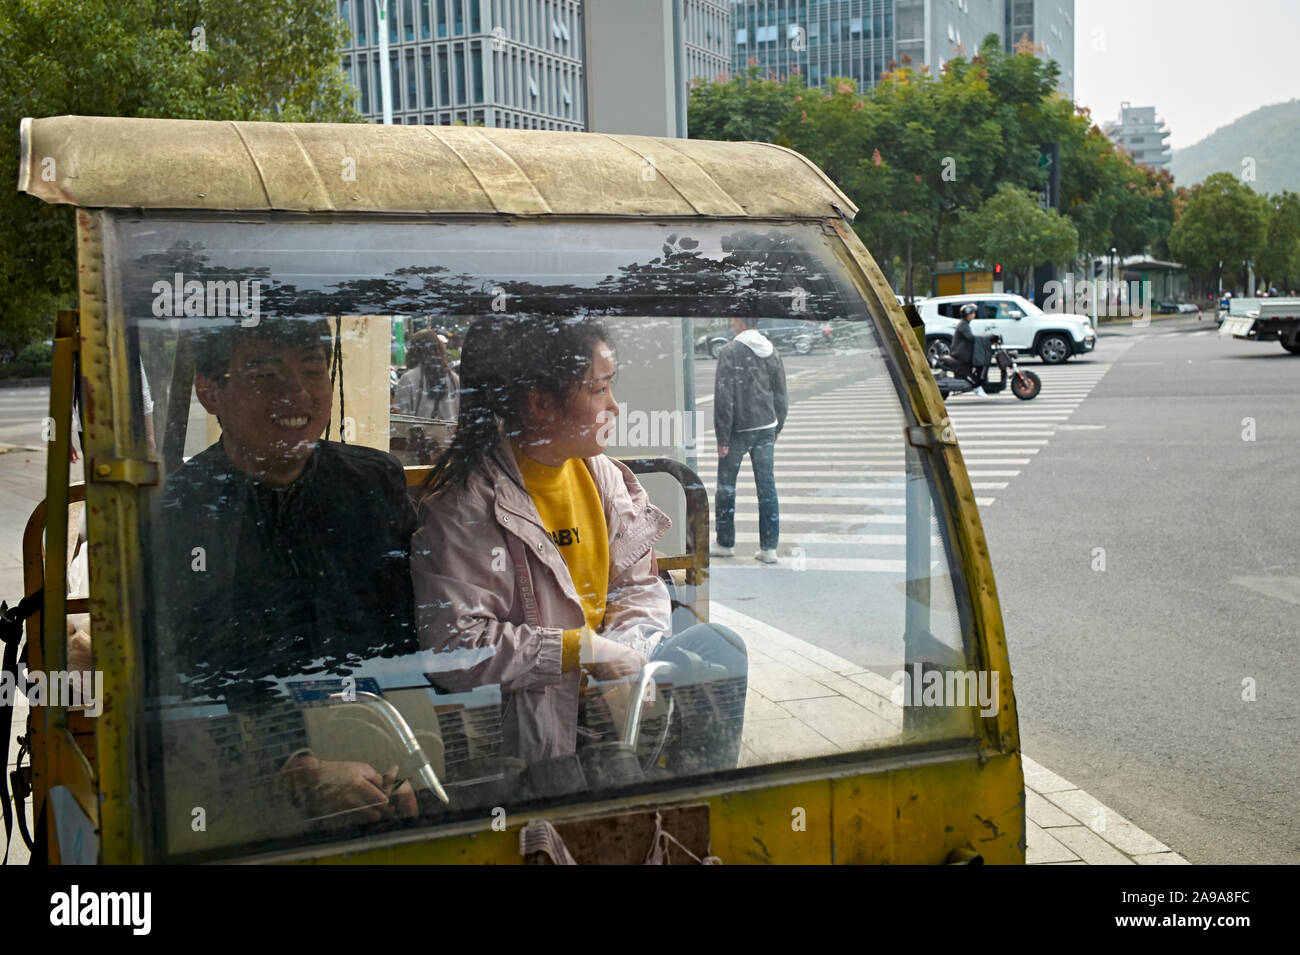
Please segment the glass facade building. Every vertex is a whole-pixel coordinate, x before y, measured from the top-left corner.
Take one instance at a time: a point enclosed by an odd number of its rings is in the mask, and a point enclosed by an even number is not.
[[[1061,67],[1060,88],[1073,96],[1074,0],[731,0],[733,70],[743,70],[753,61],[766,72],[783,77],[798,68],[813,86],[822,85],[833,75],[857,78],[860,89],[876,83],[891,61],[939,71],[947,60],[960,52],[971,56],[988,33],[999,35],[1008,51],[1023,37],[1040,46],[1042,57],[1057,60]]]
[[[582,0],[386,0],[392,114],[394,124],[478,124],[491,127],[584,130],[586,122],[582,50]],[[368,121],[382,121],[379,37],[379,7],[375,0],[337,0],[339,15],[349,27],[350,40],[343,51],[343,67],[358,92],[358,108]]]
[[[818,86],[835,76],[853,77],[862,89],[874,83],[894,56],[894,0],[731,0],[732,39],[734,43],[733,68],[741,72],[754,62],[763,70],[782,77],[797,71],[806,76],[809,86]]]

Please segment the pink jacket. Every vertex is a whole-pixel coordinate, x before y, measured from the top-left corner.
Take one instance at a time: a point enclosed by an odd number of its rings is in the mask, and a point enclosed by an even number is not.
[[[562,630],[584,626],[584,613],[562,555],[543,527],[507,442],[501,443],[463,490],[449,491],[421,502],[419,527],[412,539],[411,561],[420,645],[438,652],[466,651],[464,667],[436,673],[438,687],[455,693],[481,686],[500,685],[503,702],[503,751],[531,762],[575,751],[581,671],[561,673]],[[606,615],[600,632],[648,656],[671,628],[667,588],[656,575],[652,548],[672,524],[667,516],[651,504],[645,491],[625,465],[603,455],[585,460],[603,499],[610,544],[610,568]]]

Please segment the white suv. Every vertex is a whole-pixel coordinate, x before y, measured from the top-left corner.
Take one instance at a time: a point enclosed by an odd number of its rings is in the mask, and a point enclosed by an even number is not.
[[[1019,354],[1035,354],[1048,364],[1063,363],[1074,355],[1087,353],[1095,349],[1096,335],[1090,320],[1086,315],[1046,313],[1032,303],[1018,295],[1007,293],[970,293],[927,299],[917,305],[924,324],[928,357],[933,362],[939,355],[948,353],[961,308],[968,304],[975,304],[979,311],[970,324],[973,335],[1000,335],[1004,347]]]

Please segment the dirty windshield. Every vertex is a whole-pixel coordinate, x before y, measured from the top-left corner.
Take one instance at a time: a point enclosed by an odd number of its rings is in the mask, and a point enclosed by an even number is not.
[[[877,327],[829,236],[816,224],[733,222],[490,223],[461,221],[249,219],[114,216],[118,283],[141,401],[164,478],[141,511],[150,582],[144,631],[149,779],[157,856],[200,859],[505,816],[678,780],[715,778],[923,740],[963,740],[996,708],[997,688],[972,670],[964,634],[969,612],[927,458],[906,442],[904,405]]]

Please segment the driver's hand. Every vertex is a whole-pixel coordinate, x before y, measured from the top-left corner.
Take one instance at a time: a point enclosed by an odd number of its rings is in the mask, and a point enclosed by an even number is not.
[[[646,658],[631,648],[617,641],[594,634],[591,639],[591,660],[582,661],[583,665],[599,680],[604,681],[626,679],[636,676],[646,664]]]
[[[398,767],[394,766],[383,775],[383,791],[390,793],[389,801],[391,807],[400,818],[412,818],[418,815],[418,805],[413,788],[409,780],[404,781],[394,790],[394,784],[397,780]]]
[[[354,811],[360,817],[374,823],[393,814],[389,804],[389,790],[397,772],[385,785],[385,777],[367,763],[323,761],[310,756],[301,756],[293,761],[287,769],[295,788],[304,793],[314,814],[321,816]]]

